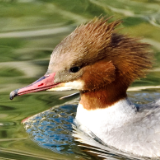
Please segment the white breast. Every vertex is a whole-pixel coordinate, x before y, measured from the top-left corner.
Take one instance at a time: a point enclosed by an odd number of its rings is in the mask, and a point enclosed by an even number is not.
[[[90,110],[85,110],[81,104],[79,104],[77,110],[76,119],[81,125],[86,127],[90,130],[95,134],[100,137],[102,137],[103,131],[106,134],[114,128],[116,128],[121,127],[121,126],[132,118],[135,113],[135,109],[134,106],[132,106],[128,99],[123,99],[113,105],[113,106],[102,109]]]
[[[160,156],[160,126],[159,128],[160,120],[160,107],[157,107],[138,112],[136,107],[130,103],[129,99],[123,99],[116,103],[112,106],[104,109],[88,110],[84,109],[82,105],[79,103],[76,116],[76,120],[80,125],[80,129],[84,131],[90,130],[105,143],[110,146],[112,146],[122,151],[132,153],[139,156],[156,157]]]

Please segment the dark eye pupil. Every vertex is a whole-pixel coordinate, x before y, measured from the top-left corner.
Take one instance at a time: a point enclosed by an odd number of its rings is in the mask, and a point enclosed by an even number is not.
[[[72,67],[71,69],[70,67],[70,72],[74,72],[72,73],[78,72],[80,68],[78,67]]]

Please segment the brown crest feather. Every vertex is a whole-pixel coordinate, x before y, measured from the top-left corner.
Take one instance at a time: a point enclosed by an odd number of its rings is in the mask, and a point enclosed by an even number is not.
[[[64,54],[69,53],[73,55],[73,59],[76,59],[74,63],[82,65],[91,64],[96,62],[102,59],[106,59],[113,62],[113,63],[118,69],[121,75],[129,76],[127,77],[131,82],[136,79],[145,75],[147,69],[151,68],[152,64],[151,60],[152,54],[150,51],[148,44],[140,42],[138,38],[131,38],[125,35],[119,34],[115,32],[115,28],[122,22],[120,20],[108,23],[108,19],[100,18],[95,18],[95,19],[86,24],[81,25],[77,28],[67,37],[59,44],[62,46],[60,54]],[[72,57],[71,60],[72,62]]]

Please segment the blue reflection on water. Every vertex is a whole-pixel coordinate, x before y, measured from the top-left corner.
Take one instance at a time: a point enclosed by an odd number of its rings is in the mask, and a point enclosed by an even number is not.
[[[41,147],[47,148],[55,152],[64,153],[72,153],[71,148],[76,147],[76,145],[72,136],[72,125],[75,115],[77,107],[76,105],[64,105],[57,108],[50,109],[48,110],[33,116],[27,119],[24,123],[26,130],[31,136],[34,141],[38,143]]]

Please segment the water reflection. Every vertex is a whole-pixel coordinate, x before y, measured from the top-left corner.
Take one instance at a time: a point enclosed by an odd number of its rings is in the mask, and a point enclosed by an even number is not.
[[[83,156],[85,155],[85,159],[91,159],[85,154],[83,153],[77,145],[72,135],[72,130],[73,132],[72,126],[77,108],[78,98],[72,98],[72,100],[66,102],[66,104],[54,106],[48,110],[42,112],[30,117],[24,119],[22,122],[26,131],[30,136],[32,140],[42,147],[58,153],[67,155],[70,154],[74,155],[72,154],[78,155],[73,158],[78,159]]]
[[[76,110],[76,106],[72,105],[64,105],[59,107],[42,112],[34,116],[29,118],[24,121],[23,122],[25,126],[26,131],[30,134],[31,134],[34,140],[41,146],[57,152],[63,152],[68,153],[72,152],[70,147],[68,146],[77,146],[73,143],[73,139],[71,135],[72,131],[72,125],[74,117]]]

